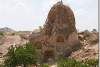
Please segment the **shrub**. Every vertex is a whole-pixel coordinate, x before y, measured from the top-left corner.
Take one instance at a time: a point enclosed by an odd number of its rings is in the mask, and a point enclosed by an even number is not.
[[[92,67],[97,67],[99,63],[99,60],[95,59],[89,59],[91,60],[87,60],[85,63]]]
[[[59,59],[57,63],[57,67],[90,67],[88,65],[80,62],[73,59],[67,58],[62,58],[60,59]]]
[[[41,66],[39,67],[49,67],[49,65],[47,64],[41,64]]]
[[[3,32],[0,32],[0,35],[3,36],[4,36]]]
[[[13,36],[16,34],[14,33],[10,34]]]
[[[93,29],[92,32],[97,32],[97,30],[95,29]]]
[[[14,67],[18,65],[20,65],[18,66],[24,65],[24,67],[25,67],[30,64],[31,65],[32,64],[36,65],[38,60],[38,54],[36,53],[38,53],[36,49],[33,47],[31,43],[26,43],[28,44],[25,44],[24,48],[23,46],[17,47],[15,47],[11,46],[8,51],[7,56],[6,54],[7,57],[5,61],[5,66],[8,67]]]

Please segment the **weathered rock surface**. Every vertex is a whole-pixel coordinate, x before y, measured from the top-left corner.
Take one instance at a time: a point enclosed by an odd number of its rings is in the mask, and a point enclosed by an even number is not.
[[[99,36],[98,32],[82,32],[80,33],[79,34],[79,38],[82,45],[81,49],[76,51],[71,54],[70,58],[73,58],[79,61],[85,61],[89,59],[98,59],[99,53],[98,49],[99,51],[98,46],[99,48]]]
[[[41,32],[31,34],[30,37],[30,42],[32,42],[36,47],[40,48],[42,52],[44,57],[47,59],[51,58],[55,58],[59,56],[69,56],[72,51],[77,50],[80,46],[80,42],[79,42],[77,33],[75,25],[75,19],[74,14],[70,7],[65,5],[61,2],[59,2],[55,4],[51,9],[48,15],[45,23],[43,28]]]

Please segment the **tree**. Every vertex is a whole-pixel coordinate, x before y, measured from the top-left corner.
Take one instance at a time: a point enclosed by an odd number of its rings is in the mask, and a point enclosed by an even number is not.
[[[92,32],[97,32],[97,30],[95,29],[93,29]]]
[[[22,66],[27,67],[25,66],[33,64],[36,65],[37,64],[38,58],[38,54],[37,50],[33,47],[31,43],[26,43],[25,46],[15,47],[12,46],[10,47],[6,56],[7,56],[5,62],[5,66],[8,67],[14,67],[19,65],[20,66],[24,65]]]

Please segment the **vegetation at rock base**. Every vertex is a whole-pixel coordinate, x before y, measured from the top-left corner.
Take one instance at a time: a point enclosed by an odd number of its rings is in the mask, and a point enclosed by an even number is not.
[[[59,59],[57,63],[57,67],[90,67],[88,65],[80,62],[73,59],[67,58],[62,58],[60,59]]]
[[[49,65],[47,64],[41,64],[40,67],[49,67]]]
[[[14,47],[12,46],[10,47],[6,56],[7,56],[5,62],[5,67],[10,67],[21,66],[24,65],[22,66],[27,67],[27,65],[31,65],[32,64],[36,65],[38,60],[38,54],[37,50],[33,47],[31,43],[26,43],[24,47],[20,46],[21,47]]]
[[[28,65],[33,65],[37,66],[39,64],[40,60],[39,59],[41,58],[38,58],[42,56],[39,55],[39,53],[36,48],[33,47],[31,43],[26,43],[25,46],[15,47],[17,46],[13,47],[15,46],[11,46],[8,50],[8,53],[7,53],[5,61],[5,66],[1,66],[4,67],[10,67],[21,66],[28,67]],[[67,58],[63,57],[65,58],[60,57],[62,58],[56,59],[58,60],[53,63],[57,63],[57,67],[98,67],[98,60],[96,59],[91,59],[84,62],[80,62],[75,60],[76,59]],[[42,63],[38,66],[41,67],[49,67],[49,64]]]
[[[60,58],[57,63],[57,67],[98,67],[98,60],[94,59],[87,60],[86,62],[80,62],[70,58]]]
[[[99,65],[99,60],[97,59],[89,59],[91,60],[87,60],[85,63],[89,65],[91,67],[98,67],[99,66],[98,63]]]
[[[0,32],[0,36],[4,36],[3,32]]]

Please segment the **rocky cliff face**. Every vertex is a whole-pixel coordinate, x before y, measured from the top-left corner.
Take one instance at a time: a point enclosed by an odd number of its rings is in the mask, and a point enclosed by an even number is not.
[[[51,9],[52,10],[50,10],[43,28],[42,31],[34,34],[34,32],[30,37],[30,43],[31,41],[34,45],[35,43],[35,46],[40,48],[43,54],[43,57],[45,57],[45,59],[54,58],[54,59],[58,57],[59,56],[69,56],[71,52],[78,49],[80,45],[80,43],[78,39],[77,33],[75,25],[75,18],[73,12],[70,7],[69,7],[65,5],[61,2],[59,2],[55,4]]]

